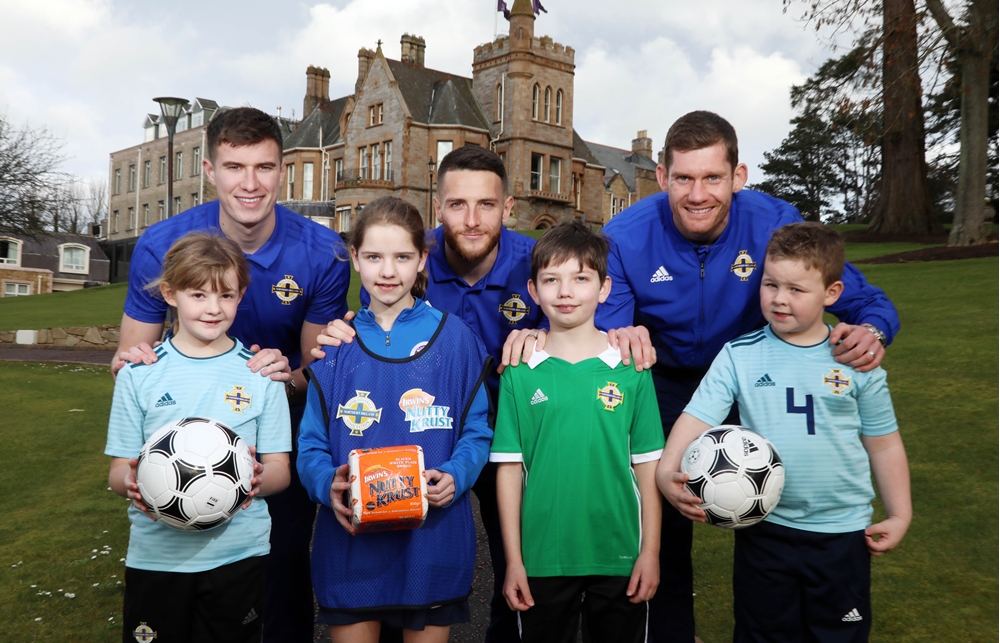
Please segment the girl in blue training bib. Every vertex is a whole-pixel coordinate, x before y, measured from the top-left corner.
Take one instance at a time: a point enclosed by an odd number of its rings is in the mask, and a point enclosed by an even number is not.
[[[469,492],[488,458],[491,434],[487,424],[488,402],[484,385],[491,361],[481,340],[462,320],[435,309],[422,300],[428,279],[424,267],[428,252],[422,218],[414,206],[396,197],[382,197],[371,202],[362,210],[350,239],[350,257],[372,302],[352,320],[357,340],[326,349],[326,357],[311,364],[307,370],[310,383],[299,439],[298,473],[311,498],[321,505],[317,519],[312,556],[312,577],[319,608],[318,622],[328,624],[332,642],[377,642],[382,623],[402,629],[405,642],[447,642],[451,624],[470,621],[468,604],[475,552],[475,535]],[[355,534],[351,521],[353,511],[344,505],[349,453],[354,449],[417,444],[423,448],[429,509],[424,526],[414,530]]]

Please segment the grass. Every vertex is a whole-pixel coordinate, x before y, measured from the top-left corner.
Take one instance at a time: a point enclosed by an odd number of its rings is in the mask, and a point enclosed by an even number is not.
[[[874,560],[872,585],[874,620],[871,641],[997,641],[997,499],[998,373],[995,343],[998,332],[996,259],[977,259],[960,261],[862,266],[868,280],[884,289],[899,309],[903,327],[884,359],[897,416],[910,461],[914,519],[907,536],[897,550]],[[730,580],[732,533],[696,524],[694,551],[698,633],[708,643],[730,640],[732,629]],[[876,503],[876,521],[885,516],[882,508]]]
[[[885,290],[899,310],[903,326],[885,361],[898,419],[910,459],[915,519],[900,548],[873,561],[874,642],[988,641],[997,639],[998,588],[997,455],[998,426],[997,361],[998,312],[995,258],[958,261],[860,266],[871,282]],[[106,489],[107,458],[102,455],[112,388],[105,368],[5,363],[0,368],[0,390],[4,391],[3,418],[0,422],[0,488],[4,489],[0,526],[0,640],[16,642],[67,638],[72,641],[97,642],[120,637],[121,586],[128,527],[125,502]],[[696,524],[694,548],[696,605],[699,636],[708,643],[731,640],[731,533]],[[76,293],[73,307],[105,307],[120,315],[120,302],[113,307],[103,299],[114,287],[83,291],[102,300],[98,305]],[[59,325],[74,312],[55,307],[39,327]],[[0,318],[7,320],[7,303],[16,300],[0,300]],[[353,282],[351,298],[356,307],[357,284]]]
[[[61,292],[25,297],[0,298],[0,331],[115,324],[120,323],[127,289],[127,285],[123,283],[67,292]]]

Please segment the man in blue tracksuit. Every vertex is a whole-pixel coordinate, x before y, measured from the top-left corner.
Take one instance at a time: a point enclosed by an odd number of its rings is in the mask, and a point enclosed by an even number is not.
[[[784,201],[744,188],[748,168],[738,161],[737,137],[731,124],[714,113],[699,111],[684,115],[669,128],[663,164],[657,166],[657,178],[663,193],[643,199],[614,218],[603,230],[612,243],[607,268],[613,284],[610,296],[597,310],[596,325],[603,330],[619,329],[618,338],[634,346],[637,368],[645,362],[650,341],[657,352],[652,374],[664,429],[667,434],[695,391],[704,374],[725,343],[765,324],[758,297],[766,245],[775,229],[802,219],[796,209]],[[894,307],[881,290],[870,285],[850,263],[843,273],[844,294],[829,311],[842,321],[830,334],[831,349],[836,359],[863,372],[877,367],[900,324]],[[650,604],[649,640],[655,642],[695,640],[691,556],[692,523],[664,503],[660,554],[662,582]],[[528,332],[521,332],[506,345],[504,356],[516,365],[533,344]],[[735,409],[726,422],[739,423]],[[539,344],[544,344],[544,334],[539,330]]]

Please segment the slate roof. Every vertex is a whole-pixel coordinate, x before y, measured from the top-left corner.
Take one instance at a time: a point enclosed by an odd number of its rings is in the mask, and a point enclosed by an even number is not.
[[[491,132],[491,125],[483,112],[473,91],[471,79],[394,60],[386,59],[389,69],[394,77],[414,122],[432,124],[453,124],[473,127]]]
[[[340,126],[341,117],[348,100],[347,96],[330,101],[323,101],[308,115],[298,125],[291,133],[285,135],[283,149],[327,147],[333,144],[341,137]],[[322,144],[320,144],[319,138],[321,129],[323,138]]]
[[[588,146],[588,143],[583,140],[574,127],[573,134],[573,143],[574,149],[573,154],[574,158],[581,159],[587,163],[592,165],[601,166],[602,164],[592,153]]]
[[[655,170],[657,165],[655,161],[639,153],[590,142],[584,142],[596,158],[598,165],[602,165],[606,168],[604,178],[605,186],[609,185],[616,174],[621,175],[630,191],[635,191],[635,168]]]

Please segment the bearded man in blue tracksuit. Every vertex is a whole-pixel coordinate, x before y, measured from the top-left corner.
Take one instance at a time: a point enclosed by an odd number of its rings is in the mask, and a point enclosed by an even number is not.
[[[667,134],[663,164],[657,166],[657,179],[663,193],[643,199],[614,218],[603,230],[612,243],[607,268],[613,284],[610,296],[596,311],[597,327],[616,331],[622,345],[632,344],[637,368],[648,364],[649,343],[655,350],[656,363],[651,366],[664,429],[668,433],[725,343],[764,325],[759,296],[762,262],[773,230],[803,219],[791,204],[761,193],[742,189],[747,180],[747,167],[738,161],[737,137],[732,125],[716,114],[697,110],[678,119]],[[881,290],[870,285],[856,268],[847,263],[843,273],[844,294],[829,311],[842,320],[830,334],[831,349],[836,360],[865,372],[878,366],[900,324],[894,307]],[[692,523],[664,503],[660,554],[661,578],[658,591],[650,602],[649,641],[694,641],[691,551]],[[533,338],[524,330],[505,347],[504,362],[518,363],[524,354],[530,355]],[[726,422],[739,423],[735,408]],[[544,343],[544,331],[537,331],[539,345]]]

